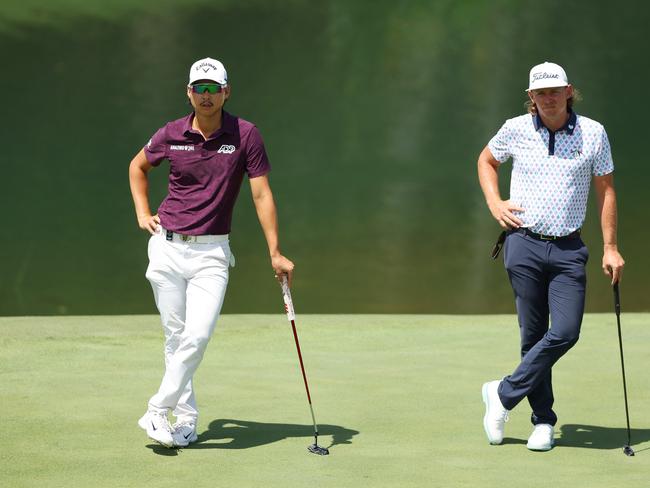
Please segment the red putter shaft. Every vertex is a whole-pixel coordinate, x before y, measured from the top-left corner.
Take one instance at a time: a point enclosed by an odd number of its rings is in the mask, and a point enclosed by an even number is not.
[[[291,324],[293,333],[306,392],[313,423],[315,439],[315,443],[307,448],[308,450],[313,453],[320,455],[325,455],[329,454],[329,450],[326,448],[318,446],[318,427],[315,418],[306,374],[303,361],[296,328],[295,323],[295,312],[293,306],[291,294],[286,275],[283,275],[281,284],[282,288],[286,314],[288,319]]]
[[[308,385],[303,361],[295,324],[295,320],[290,320],[292,327],[293,333],[298,355],[304,383],[305,385],[306,392],[310,406],[312,404]]]

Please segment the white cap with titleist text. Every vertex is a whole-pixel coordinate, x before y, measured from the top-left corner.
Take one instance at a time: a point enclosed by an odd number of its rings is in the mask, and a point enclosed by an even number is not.
[[[535,66],[530,70],[528,91],[545,88],[568,86],[568,79],[565,70],[557,64],[549,62],[545,62]]]
[[[225,68],[220,61],[210,58],[205,58],[195,62],[190,69],[189,76],[189,83],[190,85],[199,80],[210,80],[223,85],[227,85],[227,73]]]

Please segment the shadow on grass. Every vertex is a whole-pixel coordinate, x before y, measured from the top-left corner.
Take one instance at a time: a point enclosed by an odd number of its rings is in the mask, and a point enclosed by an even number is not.
[[[561,437],[557,439],[556,445],[561,446],[577,447],[593,449],[600,449],[607,450],[621,448],[627,441],[627,429],[575,424],[565,424],[560,427]],[[650,440],[650,429],[631,429],[631,436],[632,446],[646,442]]]
[[[304,437],[306,445],[313,443],[314,432],[313,425],[307,425],[272,423],[266,423],[231,419],[217,419],[210,423],[207,430],[199,434],[197,442],[183,449],[246,449],[276,442],[291,437]],[[354,430],[335,425],[319,424],[319,445],[329,448],[342,444],[351,444],[353,436],[358,435],[359,431]],[[158,455],[174,456],[178,454],[177,449],[170,449],[154,444],[147,445]],[[325,445],[324,441],[326,436],[332,439],[330,445]]]

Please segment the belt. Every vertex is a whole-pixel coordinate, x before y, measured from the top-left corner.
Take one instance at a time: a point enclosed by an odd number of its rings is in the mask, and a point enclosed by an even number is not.
[[[166,241],[174,241],[188,243],[208,244],[226,241],[228,240],[228,234],[222,235],[199,235],[197,236],[180,234],[170,230],[162,229],[162,233],[165,234]]]
[[[567,235],[561,236],[556,236],[540,234],[531,231],[527,228],[522,227],[511,231],[514,232],[529,236],[536,240],[549,241],[559,241],[580,238],[581,230],[579,229]]]
[[[579,229],[565,236],[555,236],[539,234],[531,231],[527,228],[521,227],[520,228],[507,231],[502,231],[499,235],[497,240],[492,250],[491,255],[492,259],[496,259],[498,256],[505,241],[507,234],[518,233],[529,236],[537,240],[548,241],[560,241],[578,238],[580,235],[581,230]]]

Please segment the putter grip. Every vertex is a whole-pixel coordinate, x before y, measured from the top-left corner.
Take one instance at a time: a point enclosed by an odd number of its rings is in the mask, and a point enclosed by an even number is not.
[[[617,282],[613,285],[614,297],[615,313],[620,316],[620,298],[619,283]]]
[[[291,321],[295,320],[295,313],[293,305],[292,300],[291,294],[286,275],[282,278],[282,286],[283,298],[285,305],[285,309],[287,316],[288,320]]]

